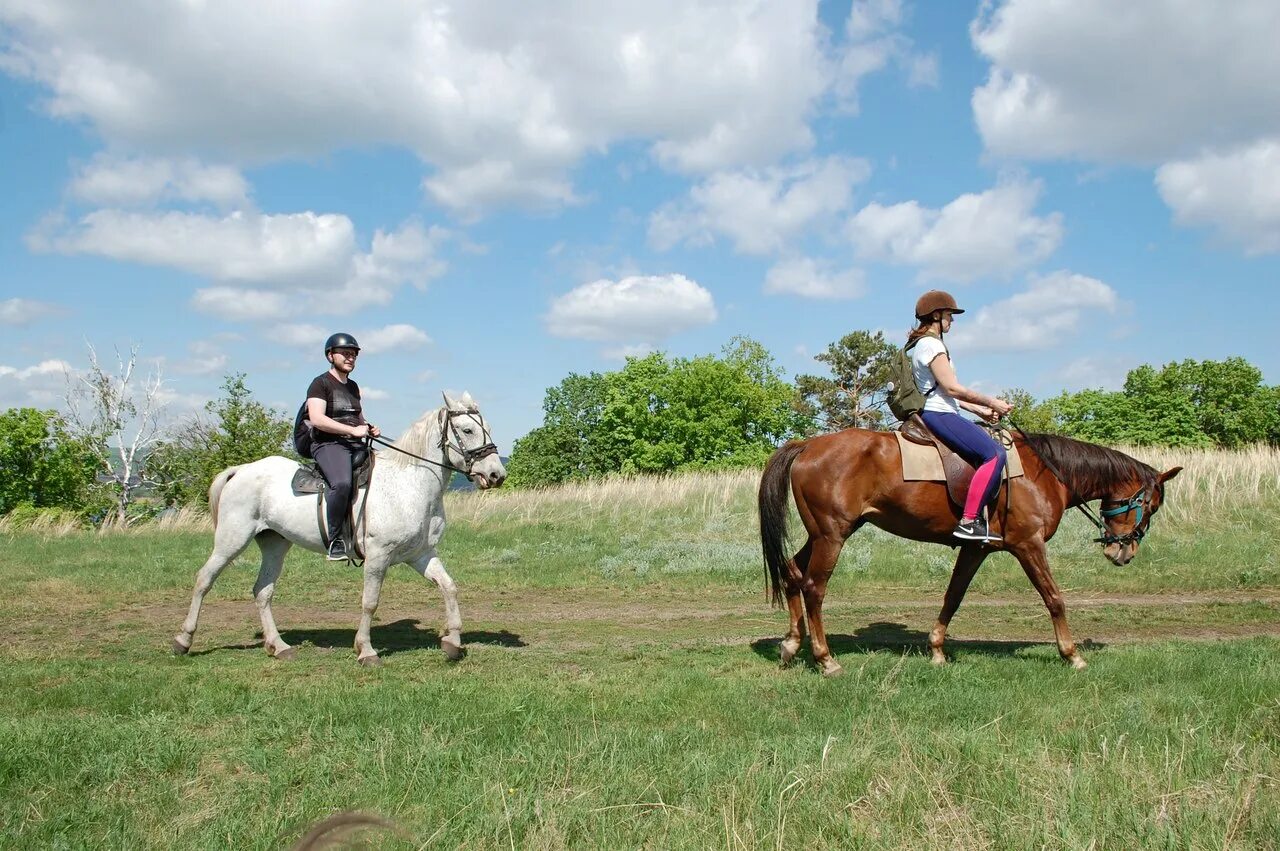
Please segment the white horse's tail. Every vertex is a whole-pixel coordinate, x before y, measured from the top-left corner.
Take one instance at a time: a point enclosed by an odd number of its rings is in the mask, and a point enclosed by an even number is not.
[[[217,527],[219,504],[220,497],[222,490],[225,485],[243,465],[237,465],[225,469],[214,478],[209,490],[209,510],[215,531]]]

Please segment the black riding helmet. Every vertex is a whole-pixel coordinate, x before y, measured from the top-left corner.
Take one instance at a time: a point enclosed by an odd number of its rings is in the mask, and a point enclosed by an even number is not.
[[[360,347],[357,341],[352,335],[342,332],[338,332],[330,336],[325,343],[325,352],[326,358],[335,348],[347,348],[359,351]]]

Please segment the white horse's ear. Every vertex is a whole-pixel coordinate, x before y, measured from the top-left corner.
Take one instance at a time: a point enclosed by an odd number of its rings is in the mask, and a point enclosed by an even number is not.
[[[471,409],[477,406],[469,391],[465,391],[460,401],[464,405]]]
[[[447,393],[442,391],[442,396],[444,400],[446,408],[450,410],[455,410],[459,408],[459,403]]]

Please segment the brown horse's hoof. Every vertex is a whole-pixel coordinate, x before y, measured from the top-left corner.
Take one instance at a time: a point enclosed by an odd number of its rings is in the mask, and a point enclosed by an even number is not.
[[[824,677],[831,678],[842,675],[844,671],[841,665],[829,658],[822,661],[821,665],[822,669],[822,673]]]
[[[932,664],[936,666],[941,666],[945,665],[949,662],[943,652],[939,650],[932,653],[931,660]]]
[[[460,645],[448,640],[442,640],[441,647],[448,661],[453,662],[461,661],[465,655],[465,651]]]
[[[358,660],[359,664],[364,667],[373,668],[381,667],[383,663],[381,658],[375,654],[370,656],[360,657]]]
[[[791,665],[800,647],[790,648],[785,642],[781,644],[780,661],[780,667],[787,668]]]
[[[1069,659],[1068,659],[1074,670],[1083,670],[1087,668],[1087,663],[1082,656],[1077,655]]]
[[[172,654],[176,656],[183,656],[188,654],[190,647],[182,645],[176,638],[172,641],[171,648]]]
[[[295,659],[297,655],[296,647],[287,647],[281,650],[272,652],[272,657],[278,660],[285,661],[289,661]]]

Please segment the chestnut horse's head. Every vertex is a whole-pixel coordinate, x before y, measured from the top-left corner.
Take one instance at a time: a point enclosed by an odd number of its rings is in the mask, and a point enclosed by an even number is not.
[[[1181,471],[1182,467],[1174,467],[1157,475],[1152,482],[1142,482],[1136,491],[1126,496],[1109,495],[1103,499],[1101,514],[1106,529],[1097,541],[1104,544],[1103,554],[1114,564],[1124,566],[1136,556],[1140,543],[1149,526],[1151,519],[1161,506],[1164,496],[1164,483],[1173,478]]]

